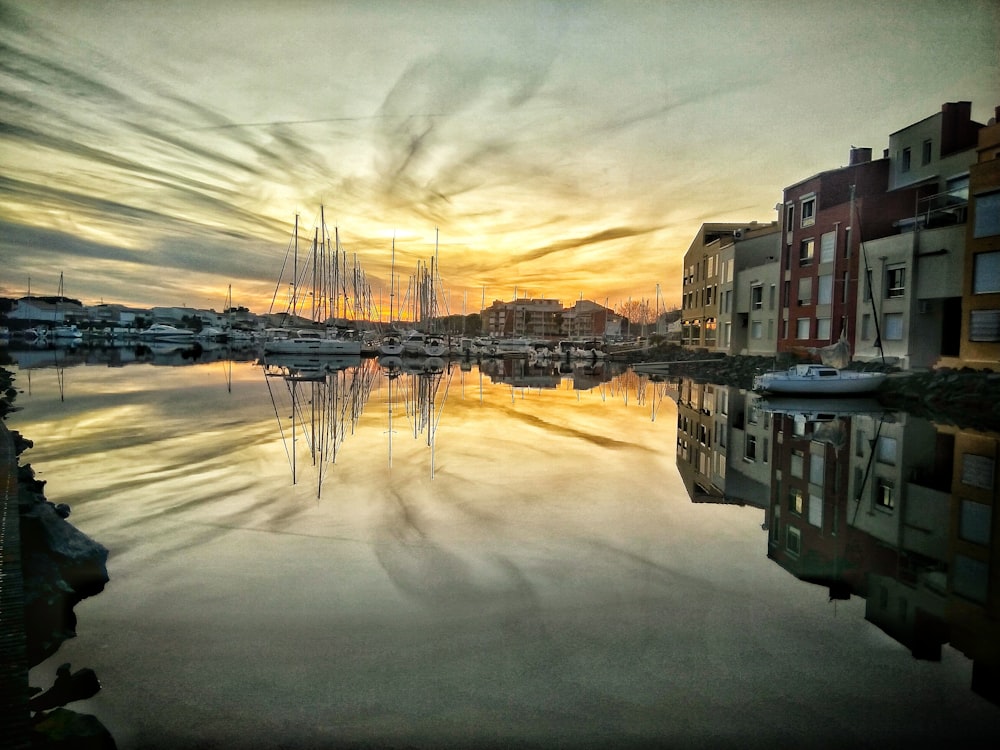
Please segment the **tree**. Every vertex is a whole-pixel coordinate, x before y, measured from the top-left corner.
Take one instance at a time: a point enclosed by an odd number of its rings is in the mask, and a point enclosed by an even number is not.
[[[655,322],[655,312],[647,299],[637,300],[630,299],[626,301],[618,303],[615,308],[615,313],[625,318],[628,322],[628,328],[630,335],[633,331],[633,326],[641,326],[640,332],[644,331],[644,329]]]

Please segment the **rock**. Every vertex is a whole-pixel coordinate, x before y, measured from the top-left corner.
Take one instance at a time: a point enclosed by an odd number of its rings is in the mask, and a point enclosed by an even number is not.
[[[24,587],[27,656],[31,667],[54,654],[63,641],[75,636],[76,618],[72,608],[82,599],[100,593],[109,579],[106,565],[108,550],[78,530],[62,517],[56,507],[43,499],[21,497],[22,570]]]
[[[93,715],[78,713],[62,707],[50,712],[39,714],[34,718],[32,743],[31,747],[35,750],[113,750],[117,747],[113,737],[104,725]]]
[[[56,680],[50,689],[30,699],[28,708],[33,711],[43,711],[62,706],[70,702],[88,699],[100,691],[101,686],[96,674],[91,668],[85,668],[71,674],[69,662],[58,667]]]

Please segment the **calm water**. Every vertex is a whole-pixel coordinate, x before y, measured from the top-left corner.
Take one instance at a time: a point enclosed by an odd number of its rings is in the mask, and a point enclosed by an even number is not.
[[[693,497],[678,469],[678,391],[632,373],[533,371],[527,374],[473,365],[424,375],[367,362],[318,380],[270,377],[254,362],[191,362],[167,356],[132,362],[59,358],[58,368],[39,355],[16,366],[19,407],[7,422],[36,443],[24,457],[47,483],[47,499],[72,505],[71,522],[110,549],[110,583],[103,593],[78,605],[78,636],[32,673],[36,684],[48,684],[61,662],[95,668],[105,688],[95,698],[72,707],[100,716],[122,748],[231,747],[727,747],[820,746],[883,747],[885,742],[934,739],[967,742],[995,736],[1000,710],[971,691],[972,661],[946,645],[938,662],[914,659],[908,647],[865,619],[866,600],[830,601],[826,587],[803,582],[770,557],[764,509]]]

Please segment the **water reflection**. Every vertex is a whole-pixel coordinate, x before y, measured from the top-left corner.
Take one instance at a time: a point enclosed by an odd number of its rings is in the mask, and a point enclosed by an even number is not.
[[[88,711],[106,720],[122,747],[237,746],[252,731],[267,745],[528,746],[612,745],[626,735],[644,746],[713,746],[721,719],[736,746],[864,746],[901,738],[900,726],[968,737],[995,724],[996,710],[966,688],[988,696],[995,628],[964,556],[996,546],[981,517],[987,465],[952,466],[960,452],[986,457],[983,436],[881,410],[874,402],[779,403],[717,386],[657,381],[620,368],[531,367],[516,361],[459,362],[352,359],[346,366],[282,360],[175,367],[69,367],[64,401],[57,392],[56,369],[19,371],[37,380],[11,424],[37,443],[26,458],[44,475],[50,500],[72,505],[74,523],[111,549],[111,583],[81,618],[80,633],[57,659],[95,667],[106,685]],[[919,633],[936,632],[941,664],[918,663],[865,617],[921,656]],[[135,695],[169,695],[137,716]],[[950,523],[940,531],[941,501],[949,503]],[[897,493],[873,495],[895,478]]]
[[[832,602],[858,596],[865,600],[865,618],[907,647],[915,658],[940,662],[943,648],[948,643],[973,660],[972,690],[1000,704],[1000,592],[996,574],[1000,551],[1000,524],[996,524],[997,460],[1000,455],[1000,433],[964,429],[885,409],[875,399],[771,399],[735,388],[683,380],[679,387],[677,457],[678,468],[692,501],[753,505],[763,510],[768,557],[797,578],[826,588]]]

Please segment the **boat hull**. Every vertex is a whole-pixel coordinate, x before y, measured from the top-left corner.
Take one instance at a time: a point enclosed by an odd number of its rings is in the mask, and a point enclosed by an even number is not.
[[[761,374],[755,378],[754,389],[760,392],[806,396],[823,396],[854,395],[874,392],[880,387],[887,377],[885,373],[845,371],[836,371],[835,375],[826,371],[822,375],[818,371],[800,372],[792,371]]]

